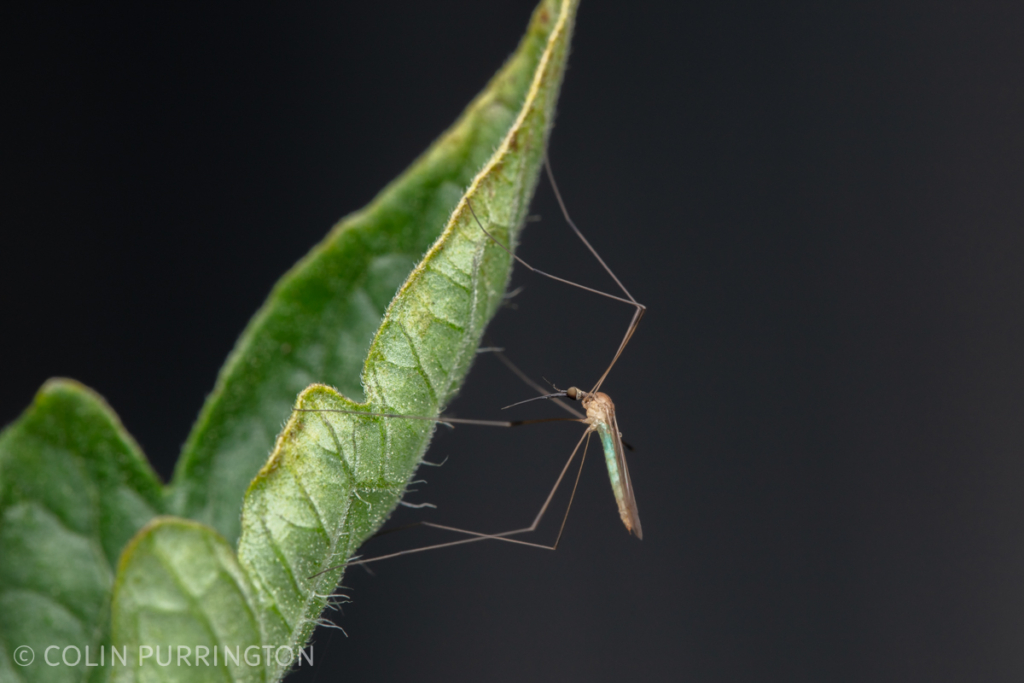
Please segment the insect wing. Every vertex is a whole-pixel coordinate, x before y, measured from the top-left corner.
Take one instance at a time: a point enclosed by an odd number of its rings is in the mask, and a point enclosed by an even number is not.
[[[616,457],[622,480],[624,503],[629,516],[633,531],[640,540],[643,536],[637,506],[625,457],[623,445],[617,423],[617,419],[613,412],[611,422],[616,450]]]

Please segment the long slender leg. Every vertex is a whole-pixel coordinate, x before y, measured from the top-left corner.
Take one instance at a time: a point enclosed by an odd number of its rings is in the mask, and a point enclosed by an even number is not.
[[[636,306],[643,306],[634,301],[613,295],[551,274],[534,267],[520,257],[516,255],[507,247],[495,238],[492,233],[485,228],[476,213],[471,203],[467,199],[467,205],[475,221],[488,238],[501,248],[512,258],[532,272],[562,283],[624,303]]]
[[[564,218],[570,227],[604,269],[633,304],[642,307],[633,297],[598,253],[582,233],[571,218],[558,186],[555,180],[549,158],[545,152],[544,164],[547,176],[552,187]]]
[[[590,437],[594,432],[588,429],[587,434],[587,440],[584,446],[584,451],[581,458],[581,462],[565,513],[562,520],[557,537],[551,549],[556,550],[562,536],[568,517],[569,511],[574,500],[575,494],[577,490],[588,448],[589,447]],[[538,518],[535,523],[539,522]]]
[[[612,360],[592,389],[590,393],[594,393],[598,391],[611,370],[621,355],[626,346],[631,339],[645,312],[646,308],[637,303],[638,307],[634,314],[630,325]]]
[[[632,320],[611,362],[591,390],[591,393],[597,392],[629,342],[646,310],[645,306],[641,304],[632,296],[571,219],[554,177],[549,160],[545,154],[545,168],[564,218],[574,232],[626,296],[624,298],[576,283],[551,274],[534,267],[512,252],[488,231],[478,217],[471,203],[466,202],[475,221],[488,238],[530,271],[556,281],[634,306],[635,310]]]
[[[588,429],[581,439],[581,443],[585,437],[584,450],[567,507],[556,539],[551,546],[521,541],[517,539],[507,538],[510,536],[535,531],[547,510],[554,495],[558,488],[571,461],[579,447],[579,441],[555,485],[549,493],[548,497],[530,526],[496,534],[486,534],[429,522],[421,522],[425,526],[466,534],[475,537],[471,539],[467,539],[461,542],[468,542],[476,540],[499,540],[546,549],[555,550],[561,538],[578,485],[587,452],[592,431]]]
[[[633,318],[622,341],[611,362],[591,391],[591,393],[598,391],[603,382],[630,340],[647,308],[635,299],[597,252],[571,218],[554,176],[549,157],[545,154],[545,170],[564,218],[573,231],[636,308]]]
[[[418,526],[426,526],[468,535],[468,538],[406,550],[370,558],[354,560],[327,568],[312,576],[315,577],[343,566],[360,565],[410,554],[486,540],[495,540],[544,549],[555,550],[562,535],[579,481],[587,450],[585,445],[571,495],[557,538],[552,546],[509,538],[511,536],[535,531],[547,511],[575,456],[584,440],[589,446],[590,428],[581,437],[566,462],[556,481],[532,523],[527,527],[494,534],[488,534],[427,522],[418,522]]]
[[[447,417],[443,416],[433,417],[386,413],[381,413],[344,409],[324,409],[294,408],[292,412],[332,413],[349,414],[365,417],[376,417],[410,419],[440,423],[452,428],[456,424],[461,424],[508,428],[550,422],[586,422],[582,419],[570,418],[547,418],[512,421],[497,421]]]

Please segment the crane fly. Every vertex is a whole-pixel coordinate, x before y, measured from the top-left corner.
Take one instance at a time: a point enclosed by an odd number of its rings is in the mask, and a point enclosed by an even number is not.
[[[637,509],[636,502],[624,453],[623,443],[617,422],[614,405],[610,397],[602,392],[583,392],[574,386],[554,396],[563,394],[573,400],[579,400],[586,411],[587,416],[588,432],[595,431],[600,435],[610,480],[621,518],[627,530],[642,540],[642,529]]]
[[[625,296],[618,296],[564,279],[534,267],[515,254],[487,229],[467,199],[467,205],[476,223],[488,238],[524,267],[536,274],[634,307],[633,316],[625,334],[609,365],[589,391],[574,387],[549,393],[525,374],[498,350],[494,353],[508,368],[541,395],[511,405],[506,408],[541,399],[551,400],[575,416],[570,418],[548,418],[513,421],[483,420],[446,417],[430,417],[336,409],[295,409],[300,412],[335,412],[356,414],[361,416],[426,420],[448,425],[461,424],[509,428],[547,422],[579,422],[588,427],[577,443],[537,515],[528,527],[497,533],[484,533],[423,521],[409,526],[424,526],[464,534],[469,538],[421,547],[369,558],[353,558],[344,565],[358,565],[424,551],[490,539],[552,550],[556,549],[563,533],[579,481],[591,436],[596,432],[601,441],[610,480],[621,520],[629,532],[642,539],[642,529],[624,451],[624,445],[618,425],[614,403],[600,388],[634,334],[646,310],[629,292],[571,219],[548,160],[545,155],[545,170],[564,219]],[[551,546],[510,537],[536,530],[582,445],[583,451],[570,498],[556,538]],[[560,399],[567,399],[580,403],[584,413],[577,410]],[[315,576],[337,569],[340,565],[335,565],[320,572]]]

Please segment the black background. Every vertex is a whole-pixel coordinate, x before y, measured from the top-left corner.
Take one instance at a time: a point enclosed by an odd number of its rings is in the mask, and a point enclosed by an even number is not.
[[[1024,361],[1024,229],[1024,12],[958,9],[946,3],[804,12],[584,1],[550,151],[575,219],[650,313],[604,387],[617,401],[646,536],[638,542],[619,523],[600,459],[588,461],[562,546],[556,553],[491,543],[413,555],[346,575],[354,602],[333,617],[349,634],[316,633],[317,672],[294,680],[358,680],[1017,681],[1024,677]],[[104,394],[166,479],[219,366],[273,283],[342,215],[363,206],[450,123],[517,44],[533,3],[489,2],[373,3],[190,10],[134,5],[92,10],[44,6],[5,19],[5,89],[0,423],[15,419],[47,376],[71,375]],[[578,434],[576,426],[551,425],[507,433],[466,426],[437,438],[428,459],[450,458],[415,495],[440,509],[400,515],[495,531],[529,522]],[[490,336],[534,377],[587,387],[607,365],[630,311],[517,270],[513,282],[527,288],[490,328]],[[542,184],[520,254],[535,265],[592,285],[613,286],[569,234]],[[453,412],[494,419],[502,405],[532,393],[491,358],[481,358]],[[375,543],[367,554],[439,540],[413,530]],[[554,536],[553,518],[537,540]]]

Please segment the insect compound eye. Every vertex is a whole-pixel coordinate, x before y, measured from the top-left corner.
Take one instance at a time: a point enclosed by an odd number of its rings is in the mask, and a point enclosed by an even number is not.
[[[574,387],[570,387],[566,392],[567,397],[573,400],[579,400],[582,396],[583,392],[581,392],[578,388]]]

